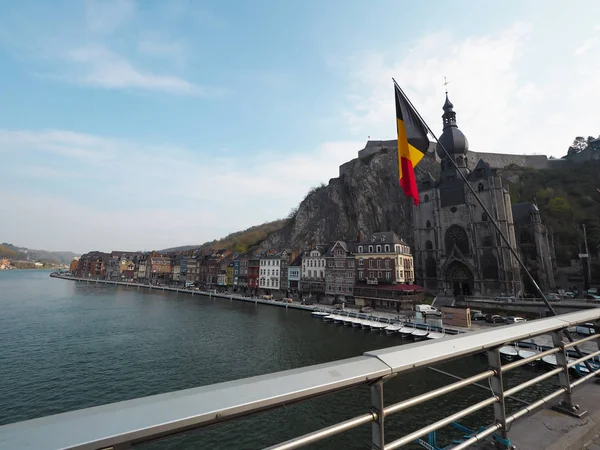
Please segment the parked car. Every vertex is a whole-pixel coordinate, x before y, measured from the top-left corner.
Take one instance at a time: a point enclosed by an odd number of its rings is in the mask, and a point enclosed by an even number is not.
[[[484,313],[483,315],[483,312],[479,310],[471,310],[471,320],[473,321],[477,321],[486,320],[486,317]]]
[[[493,315],[491,314],[486,317],[486,322],[491,323],[504,323],[505,321],[504,317],[503,317],[499,315]]]
[[[600,301],[600,296],[598,295],[590,294],[588,293],[585,298],[588,300],[599,301]]]
[[[556,293],[548,293],[547,295],[546,293],[546,298],[550,301],[558,301],[560,300],[560,296]]]
[[[505,323],[510,324],[522,322],[523,322],[527,321],[524,318],[515,316],[509,316],[505,318]]]
[[[564,298],[568,299],[572,299],[576,296],[574,292],[568,291],[564,293]]]
[[[368,306],[365,306],[360,309],[361,314],[362,313],[369,313],[373,311],[373,308]]]

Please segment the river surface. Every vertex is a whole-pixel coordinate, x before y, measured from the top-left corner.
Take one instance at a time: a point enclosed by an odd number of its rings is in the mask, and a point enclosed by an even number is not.
[[[311,317],[310,312],[177,293],[153,291],[137,288],[78,282],[50,278],[48,271],[0,271],[0,425],[91,406],[184,389],[362,355],[364,351],[404,344],[400,338],[326,323]],[[361,387],[139,446],[154,449],[253,449],[262,448],[367,412],[370,398],[368,388]],[[471,387],[385,419],[387,442],[490,396],[488,391]],[[397,377],[385,383],[385,402],[389,404],[454,381],[444,376],[425,369]],[[368,425],[317,444],[310,448],[369,449],[370,429]],[[477,356],[446,364],[439,367],[463,377],[486,369],[486,359]],[[493,413],[491,408],[461,423],[470,426],[491,424]],[[531,368],[508,374],[508,385],[536,375]],[[523,398],[536,397],[552,388],[552,384],[523,392]],[[447,431],[438,434],[438,439],[446,443],[457,434]]]

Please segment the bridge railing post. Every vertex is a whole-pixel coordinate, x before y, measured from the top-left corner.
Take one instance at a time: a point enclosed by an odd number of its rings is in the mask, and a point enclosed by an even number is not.
[[[510,449],[511,445],[507,435],[504,389],[501,365],[502,365],[499,348],[495,348],[488,351],[488,362],[491,369],[496,373],[490,377],[490,385],[494,395],[498,397],[498,401],[494,403],[494,410],[495,420],[497,424],[500,424],[500,439],[495,438],[495,446],[499,449]]]
[[[556,353],[557,365],[563,369],[559,374],[559,385],[564,388],[565,392],[557,405],[553,409],[566,414],[580,418],[587,412],[584,410],[580,410],[579,406],[573,403],[571,383],[569,374],[568,361],[563,341],[563,334],[561,329],[552,333],[553,346],[562,349]]]
[[[384,422],[384,411],[383,388],[384,380],[379,380],[370,386],[371,396],[372,412],[376,415],[377,419],[372,422],[372,450],[383,450],[385,445]]]

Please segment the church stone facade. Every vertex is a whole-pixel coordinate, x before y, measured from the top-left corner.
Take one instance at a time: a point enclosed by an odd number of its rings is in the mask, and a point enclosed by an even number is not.
[[[550,246],[546,230],[539,219],[539,211],[535,217],[536,206],[531,203],[512,205],[509,192],[509,182],[498,174],[482,158],[471,168],[467,139],[458,127],[452,105],[447,96],[443,109],[443,132],[439,140],[448,153],[448,157],[439,144],[436,149],[441,165],[441,173],[437,180],[430,175],[419,187],[420,204],[413,210],[413,221],[415,246],[414,253],[417,283],[431,291],[459,295],[495,296],[502,294],[515,296],[524,294],[523,275],[516,259],[497,233],[489,218],[457,172],[461,172],[497,222],[513,248],[525,244],[530,268],[535,269],[536,280],[546,293],[554,288]],[[515,223],[513,211],[516,206],[519,213],[519,223]],[[449,158],[454,160],[458,169],[454,166]]]

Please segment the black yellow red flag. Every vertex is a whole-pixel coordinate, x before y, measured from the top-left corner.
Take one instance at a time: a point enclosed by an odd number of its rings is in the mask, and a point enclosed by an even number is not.
[[[398,147],[398,160],[400,184],[406,196],[413,198],[415,206],[419,204],[419,198],[414,169],[421,160],[429,147],[429,141],[427,135],[427,129],[402,92],[395,83],[396,125],[397,125]]]

